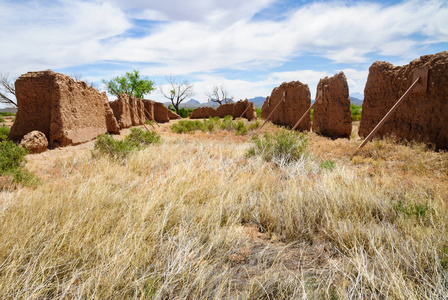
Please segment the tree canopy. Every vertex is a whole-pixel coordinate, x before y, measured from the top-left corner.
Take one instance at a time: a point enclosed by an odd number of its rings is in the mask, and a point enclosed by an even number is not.
[[[107,89],[109,93],[117,96],[124,93],[138,98],[143,98],[144,95],[149,93],[155,89],[155,83],[151,80],[144,76],[140,76],[139,71],[133,70],[132,72],[128,72],[123,76],[118,76],[109,81],[102,80],[107,85]]]

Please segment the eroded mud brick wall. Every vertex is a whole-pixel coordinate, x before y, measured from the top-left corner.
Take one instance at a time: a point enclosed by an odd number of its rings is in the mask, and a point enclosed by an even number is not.
[[[428,75],[428,85],[427,92],[411,93],[409,97],[403,101],[399,107],[378,132],[376,136],[394,136],[400,140],[421,142],[433,144],[439,149],[448,149],[448,52],[444,51],[434,55],[427,55],[415,60],[404,66],[395,66],[389,63],[377,61],[369,68],[369,73],[364,93],[361,124],[359,130],[359,134],[364,137],[368,135],[390,109],[412,84],[413,74],[416,69],[423,66],[427,66],[429,70]]]
[[[159,102],[155,102],[154,105],[154,117],[156,122],[161,123],[169,122],[170,121],[168,113],[168,109],[164,104]]]
[[[343,138],[350,137],[352,128],[352,123],[350,105],[349,90],[347,80],[343,72],[341,72],[331,77],[326,77],[320,80],[317,87],[314,109],[314,120],[312,126],[312,130],[320,134],[334,138]]]
[[[131,110],[129,102],[129,96],[125,94],[120,94],[122,95],[119,95],[117,100],[113,101],[110,102],[110,106],[112,109],[114,113],[114,115],[117,121],[120,128],[121,129],[128,128],[132,126]]]
[[[39,72],[29,72],[19,77],[16,83],[16,96],[19,108],[10,136],[13,140],[18,141],[22,139],[24,135],[34,130],[39,130],[45,134],[51,146],[62,146],[79,144],[93,139],[99,135],[107,132],[106,107],[107,106],[105,96],[83,82],[78,82],[65,75],[48,70]]]
[[[274,88],[270,96],[265,101],[262,108],[263,111],[261,116],[264,120],[269,116],[278,103],[282,101],[269,119],[273,124],[288,126],[294,126],[297,122],[304,114],[311,104],[311,100],[310,91],[308,85],[302,84],[299,80],[287,83],[283,83],[278,87]],[[311,118],[308,114],[298,127],[297,130],[310,130],[311,124]],[[286,92],[285,100],[283,102],[283,93]]]
[[[216,117],[223,118],[230,115],[234,118],[240,117],[246,109],[249,104],[250,108],[245,112],[243,117],[247,118],[249,120],[256,118],[255,108],[253,102],[249,102],[246,98],[246,100],[240,100],[235,103],[230,103],[221,105],[217,108],[207,107],[201,107],[196,109],[190,114],[190,118],[195,119],[203,118]]]

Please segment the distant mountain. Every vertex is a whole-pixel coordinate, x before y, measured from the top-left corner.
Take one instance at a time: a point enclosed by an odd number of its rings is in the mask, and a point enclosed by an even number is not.
[[[0,108],[0,112],[15,113],[17,113],[17,110],[19,109],[15,108]]]
[[[250,100],[248,101],[254,102],[255,107],[257,108],[261,108],[266,99],[266,97],[265,97],[257,96],[259,97],[255,97],[247,100]]]
[[[351,93],[350,96],[351,97],[353,97],[361,100],[361,102],[364,98],[364,95],[358,92],[353,92],[355,93]]]
[[[360,106],[362,106],[363,100],[356,98],[352,96],[350,96],[350,102],[355,105]]]

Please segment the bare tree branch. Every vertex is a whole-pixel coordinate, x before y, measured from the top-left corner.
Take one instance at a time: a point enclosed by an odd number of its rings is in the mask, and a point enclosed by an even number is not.
[[[211,92],[205,94],[208,98],[209,102],[213,102],[218,103],[221,105],[223,104],[230,103],[233,101],[234,97],[230,97],[228,92],[223,85],[219,86],[214,86]]]
[[[16,103],[11,97],[10,97],[6,95],[11,94],[15,96],[15,89],[14,82],[15,80],[9,78],[9,74],[0,73],[0,103],[2,103],[16,107],[18,107]]]
[[[165,91],[161,86],[160,91],[164,97],[170,100],[173,106],[177,113],[179,113],[179,106],[186,98],[191,97],[194,93],[193,88],[193,84],[190,84],[187,80],[183,80],[179,76],[175,76],[171,75],[166,77],[166,79],[170,87],[169,92]]]

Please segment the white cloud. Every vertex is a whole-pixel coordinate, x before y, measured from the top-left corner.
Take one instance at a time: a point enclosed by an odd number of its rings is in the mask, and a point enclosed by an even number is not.
[[[123,33],[130,25],[123,12],[105,3],[74,1],[67,0],[47,6],[36,1],[12,3],[10,2],[2,3],[2,8],[0,14],[1,23],[0,40],[2,52],[2,58],[0,62],[0,70],[6,70],[17,75],[26,71],[53,68],[61,68],[95,62],[102,59],[102,55],[105,50],[101,45],[101,40]]]

